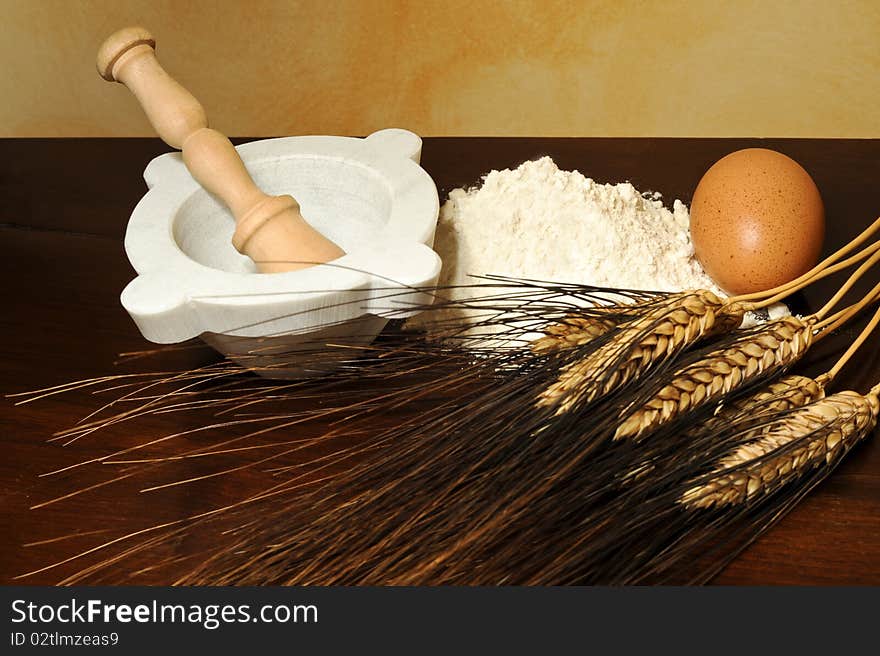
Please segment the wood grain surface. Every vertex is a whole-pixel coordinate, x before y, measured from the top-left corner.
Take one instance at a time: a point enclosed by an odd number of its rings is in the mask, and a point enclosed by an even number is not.
[[[129,214],[145,191],[141,173],[150,158],[168,150],[158,139],[0,140],[0,234],[7,250],[1,260],[4,308],[0,320],[4,356],[0,361],[0,393],[11,394],[114,373],[192,367],[218,361],[208,348],[195,348],[117,364],[118,354],[150,348],[119,303],[119,292],[134,275],[121,244]],[[53,584],[107,555],[100,551],[22,578],[17,577],[62,561],[115,535],[173,519],[237,497],[257,485],[265,474],[252,468],[200,484],[147,493],[143,479],[124,479],[37,509],[31,507],[114,478],[120,473],[111,466],[83,468],[51,476],[40,475],[127,446],[207,423],[198,413],[155,415],[88,436],[66,447],[46,440],[56,431],[69,427],[110,399],[81,390],[22,405],[13,405],[14,398],[0,398],[0,583]],[[713,161],[732,150],[756,145],[778,149],[797,160],[813,175],[827,206],[826,252],[841,246],[880,214],[875,188],[880,175],[880,140],[428,138],[424,143],[423,166],[435,180],[443,198],[453,187],[474,185],[485,172],[549,153],[561,168],[578,170],[602,182],[629,180],[639,189],[660,191],[669,204],[676,197],[688,202],[698,179]],[[860,446],[829,479],[715,579],[719,584],[880,584],[880,449],[875,438]],[[180,557],[197,558],[201,546],[196,536],[158,547],[129,571],[131,583],[168,584],[168,576],[150,565]],[[838,385],[863,391],[880,377],[880,340],[876,336],[842,374]],[[860,328],[865,318],[819,344],[798,371],[817,374],[827,368]],[[814,310],[841,280],[837,277],[815,285],[790,301],[796,310]],[[183,478],[198,472],[198,466],[181,462],[170,474]],[[853,290],[853,298],[877,281],[876,273]],[[227,430],[219,427],[209,439],[221,439]],[[148,452],[162,453],[161,443]]]

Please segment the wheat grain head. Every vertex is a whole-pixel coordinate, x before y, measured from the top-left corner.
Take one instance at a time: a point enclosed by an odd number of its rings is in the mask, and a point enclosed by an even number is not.
[[[741,323],[745,308],[738,304],[727,305],[710,291],[698,290],[672,294],[652,307],[642,316],[624,323],[610,340],[582,358],[562,368],[558,378],[539,394],[536,403],[537,407],[556,407],[556,414],[565,413],[577,404],[594,400],[639,377],[653,366],[679,353],[700,339],[732,330]]]
[[[855,444],[869,434],[876,426],[880,405],[875,393],[864,396],[852,391],[843,391],[791,411],[768,423],[761,429],[759,438],[750,430],[746,435],[746,441],[729,454],[719,460],[713,469],[715,475],[687,489],[678,502],[689,508],[712,508],[744,503],[768,494],[808,471],[817,467],[833,465]]]
[[[610,331],[619,325],[643,314],[656,304],[656,297],[652,296],[645,299],[624,303],[614,303],[607,305],[597,305],[570,312],[560,320],[550,324],[543,329],[543,336],[533,341],[530,345],[534,353],[543,354],[581,346]]]
[[[762,417],[769,417],[775,414],[806,405],[824,398],[825,377],[814,379],[799,375],[787,375],[760,388],[757,392],[720,404],[713,415],[703,422],[684,429],[685,444],[704,436],[713,434],[745,420],[752,426],[756,426]],[[656,463],[647,460],[623,476],[623,485],[642,480],[656,468]],[[761,427],[759,426],[744,434],[741,440],[760,436]]]
[[[606,333],[616,325],[612,319],[599,316],[576,316],[572,315],[557,323],[551,325],[544,329],[544,335],[530,343],[531,350],[537,354],[544,354],[570,348],[581,346]]]
[[[808,349],[812,341],[813,321],[790,316],[765,324],[734,343],[709,352],[706,356],[680,369],[673,375],[672,380],[649,399],[627,415],[616,430],[614,439],[637,438],[665,423],[699,406],[714,401],[756,379],[784,368],[796,362]]]

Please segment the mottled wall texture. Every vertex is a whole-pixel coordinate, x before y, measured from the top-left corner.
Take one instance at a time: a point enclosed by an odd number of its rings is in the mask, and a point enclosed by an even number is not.
[[[104,37],[119,27],[141,23],[156,35],[160,60],[204,105],[214,126],[230,134],[258,136],[316,133],[361,135],[382,127],[406,127],[424,135],[880,137],[880,3],[876,0],[654,0],[509,1],[251,0],[204,1],[164,0],[0,0],[3,37],[0,42],[0,136],[142,136],[153,132],[125,88],[103,82],[94,70],[94,53]]]

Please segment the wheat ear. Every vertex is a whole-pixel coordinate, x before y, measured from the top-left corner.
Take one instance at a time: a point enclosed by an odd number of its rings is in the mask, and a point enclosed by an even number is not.
[[[556,414],[562,414],[578,403],[592,401],[637,378],[656,364],[676,355],[695,342],[708,336],[730,331],[741,323],[744,309],[740,304],[728,305],[711,292],[703,290],[671,294],[641,316],[621,325],[609,341],[581,359],[563,367],[557,379],[539,394],[535,405],[542,407],[557,407]]]
[[[560,320],[550,324],[543,329],[543,336],[533,341],[530,345],[534,353],[543,354],[581,346],[607,333],[617,326],[643,314],[656,302],[655,296],[628,303],[615,303],[608,305],[599,305],[570,312]]]
[[[617,324],[611,319],[598,316],[592,317],[572,315],[545,328],[543,336],[533,341],[530,345],[533,352],[537,354],[544,354],[570,348],[581,346],[610,331]]]
[[[815,379],[801,375],[793,374],[785,376],[762,387],[755,393],[729,401],[719,406],[715,413],[704,425],[712,427],[725,425],[739,417],[755,417],[757,413],[761,415],[787,411],[823,399],[827,375],[820,376]]]
[[[671,380],[647,401],[629,413],[616,430],[614,439],[635,438],[701,405],[717,400],[722,396],[758,378],[793,364],[807,351],[812,340],[813,321],[790,316],[766,324],[750,332],[734,343],[709,352],[706,356],[676,371]]]
[[[720,404],[711,417],[684,430],[685,439],[690,440],[715,433],[746,419],[754,427],[762,417],[767,417],[812,403],[824,398],[827,374],[814,379],[799,375],[788,375],[761,387],[757,392]],[[624,485],[641,480],[657,468],[653,462],[645,462],[623,476]],[[744,434],[741,440],[760,436],[761,427],[759,426]]]
[[[816,467],[834,464],[855,444],[869,434],[876,426],[880,404],[875,392],[865,396],[852,391],[844,391],[829,396],[816,402],[791,411],[768,423],[760,430],[760,437],[754,438],[754,431],[749,432],[747,441],[719,461],[713,469],[715,475],[708,480],[690,488],[681,496],[679,502],[690,508],[709,508],[744,503],[770,493],[796,477]]]

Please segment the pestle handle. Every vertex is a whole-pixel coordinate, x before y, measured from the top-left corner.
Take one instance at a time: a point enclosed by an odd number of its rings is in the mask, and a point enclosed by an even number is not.
[[[338,246],[311,227],[302,216],[297,202],[291,195],[268,196],[256,186],[231,142],[221,133],[208,127],[207,117],[200,103],[164,70],[155,55],[155,38],[143,27],[129,27],[114,33],[100,47],[97,57],[97,70],[105,80],[122,82],[137,98],[158,135],[169,145],[181,151],[186,167],[203,188],[219,197],[230,209],[237,221],[233,243],[238,250],[253,259],[262,273],[295,270],[341,257],[344,253]]]

